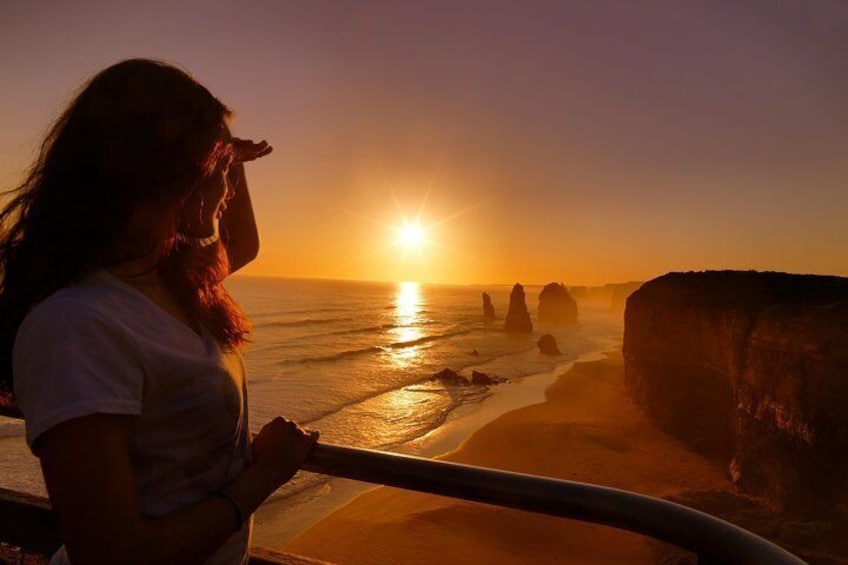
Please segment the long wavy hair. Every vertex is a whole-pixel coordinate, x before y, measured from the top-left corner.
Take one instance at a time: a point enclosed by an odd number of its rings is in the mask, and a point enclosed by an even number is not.
[[[185,72],[163,62],[134,58],[110,66],[89,80],[50,128],[23,183],[6,193],[8,200],[0,215],[0,389],[12,390],[12,348],[19,325],[32,306],[97,269],[109,267],[154,252],[159,253],[159,273],[188,315],[205,326],[224,348],[238,348],[249,330],[245,316],[220,284],[229,269],[223,244],[199,250],[174,244],[184,204],[201,183],[215,173],[226,150],[228,108]]]

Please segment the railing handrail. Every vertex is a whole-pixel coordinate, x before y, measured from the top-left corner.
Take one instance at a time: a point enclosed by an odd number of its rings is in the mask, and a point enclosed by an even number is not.
[[[323,443],[317,443],[302,468],[308,471],[377,484],[396,487],[606,525],[634,532],[667,542],[695,553],[700,560],[742,565],[797,565],[805,562],[784,549],[753,533],[709,514],[672,502],[615,488],[392,453]],[[20,418],[20,412],[8,409],[3,411],[6,416]]]
[[[601,524],[638,533],[673,544],[696,554],[700,560],[743,565],[797,565],[805,562],[777,545],[740,527],[703,512],[673,502],[614,488],[391,453],[318,443],[302,468],[307,471],[529,511]]]

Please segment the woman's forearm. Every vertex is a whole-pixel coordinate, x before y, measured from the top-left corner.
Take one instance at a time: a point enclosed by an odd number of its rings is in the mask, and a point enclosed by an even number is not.
[[[59,517],[62,534],[71,562],[77,565],[123,563],[198,563],[211,555],[237,531],[237,516],[228,501],[218,496],[208,497],[161,517],[153,518],[145,517],[139,512],[135,473],[131,461],[131,446],[128,431],[130,416],[97,413],[62,422],[40,436],[36,445],[51,502]],[[245,519],[286,479],[267,470],[261,462],[254,461],[223,488],[239,505]]]
[[[222,546],[238,529],[238,516],[229,501],[219,496],[211,496],[162,517],[144,519],[135,548],[147,548],[139,558],[139,563],[187,563],[202,562]],[[242,517],[246,521],[269,495],[278,487],[270,473],[265,472],[260,465],[250,465],[221,490],[239,507]]]
[[[221,219],[221,226],[226,236],[226,243],[231,273],[236,271],[254,259],[258,253],[259,245],[259,238],[252,205],[247,186],[244,165],[240,163],[234,163],[230,168],[227,178],[234,195],[228,202]]]
[[[227,499],[219,496],[209,496],[161,517],[145,517],[139,512],[136,475],[132,463],[130,434],[131,416],[97,413],[62,422],[41,435],[34,447],[39,454],[46,484],[51,502],[59,517],[62,533],[71,561],[76,565],[123,563],[133,564],[177,564],[202,562],[220,548],[238,529],[238,514]],[[247,519],[273,491],[291,478],[307,457],[317,438],[317,433],[301,430],[294,423],[278,417],[264,426],[251,443],[253,461],[221,490],[237,505],[243,520]]]

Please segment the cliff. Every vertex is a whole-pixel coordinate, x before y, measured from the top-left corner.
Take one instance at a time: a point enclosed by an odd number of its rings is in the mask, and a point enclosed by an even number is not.
[[[511,293],[508,310],[505,321],[504,329],[508,332],[520,332],[529,333],[533,331],[533,327],[526,304],[525,294],[522,284],[515,284]]]
[[[578,312],[576,303],[564,285],[556,283],[550,283],[543,288],[539,295],[538,312],[538,320],[541,325],[554,325],[563,326],[576,324]]]
[[[610,290],[603,286],[570,286],[567,289],[571,297],[577,302],[579,306],[589,305],[596,306],[609,306],[610,300]]]
[[[626,379],[633,395],[660,425],[698,451],[725,462],[733,480],[742,491],[764,497],[774,508],[818,516],[848,512],[848,278],[727,271],[723,272],[672,273],[646,283],[626,300],[624,348]]]

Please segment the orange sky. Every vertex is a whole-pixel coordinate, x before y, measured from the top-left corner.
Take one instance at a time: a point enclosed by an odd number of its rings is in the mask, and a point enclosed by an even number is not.
[[[650,278],[674,269],[749,268],[848,275],[848,157],[848,11],[843,1],[575,2],[251,2],[249,9],[234,3],[84,2],[46,7],[43,3],[7,2],[0,7],[0,99],[5,114],[0,134],[0,185],[7,189],[21,176],[42,133],[83,80],[106,65],[129,56],[155,57],[181,64],[236,111],[235,132],[243,137],[268,138],[276,152],[247,169],[263,244],[260,258],[245,272],[281,276],[472,283],[543,283],[590,284]],[[430,242],[418,254],[395,246],[393,227],[420,214]]]

